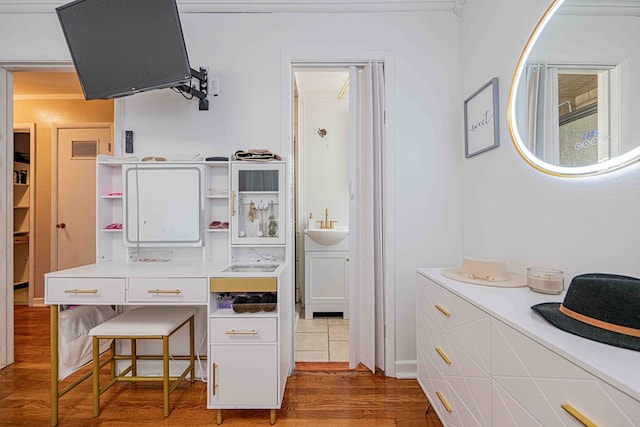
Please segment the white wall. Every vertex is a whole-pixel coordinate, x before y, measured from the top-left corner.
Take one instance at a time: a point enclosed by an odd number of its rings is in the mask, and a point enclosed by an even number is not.
[[[309,212],[314,214],[312,226],[317,227],[316,221],[325,220],[325,209],[328,209],[329,219],[338,221],[335,226],[349,226],[349,218],[348,169],[349,163],[349,98],[337,99],[336,94],[316,96],[299,95],[300,110],[299,146],[302,162],[302,186],[301,193],[303,218],[308,218]],[[320,128],[325,128],[328,133],[322,138],[316,131]]]
[[[567,282],[577,274],[589,272],[607,272],[639,276],[640,228],[637,213],[640,209],[640,194],[638,187],[640,168],[638,164],[607,175],[585,178],[557,178],[537,172],[520,158],[510,140],[506,120],[507,99],[512,75],[521,52],[531,32],[551,0],[472,0],[466,3],[461,21],[462,73],[462,93],[465,98],[493,76],[500,79],[500,129],[501,147],[470,159],[462,159],[461,190],[463,247],[465,256],[495,256],[505,259],[512,272],[524,273],[527,266],[537,265],[564,269]]]
[[[280,152],[287,145],[281,134],[281,55],[283,51],[387,50],[393,53],[393,110],[386,113],[392,124],[396,162],[388,167],[393,175],[395,202],[386,208],[388,212],[395,212],[395,225],[389,236],[395,239],[395,329],[396,339],[395,360],[404,366],[415,360],[415,268],[423,266],[447,266],[458,262],[461,253],[458,209],[459,125],[460,119],[458,19],[452,12],[411,12],[406,13],[257,14],[183,14],[181,18],[192,67],[206,66],[220,78],[220,96],[212,100],[209,112],[198,111],[196,102],[183,100],[179,95],[167,90],[138,94],[117,102],[120,116],[116,118],[119,130],[132,129],[135,136],[135,156],[156,155],[229,154],[238,149],[262,147]],[[0,60],[70,60],[54,14],[0,14]]]

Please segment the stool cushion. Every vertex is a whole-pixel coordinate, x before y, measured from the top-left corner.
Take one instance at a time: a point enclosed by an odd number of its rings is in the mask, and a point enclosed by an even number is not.
[[[133,336],[137,337],[150,336],[167,336],[190,317],[195,314],[196,310],[191,307],[175,307],[160,306],[156,307],[146,307],[138,308],[128,311],[92,328],[89,332],[90,336]]]

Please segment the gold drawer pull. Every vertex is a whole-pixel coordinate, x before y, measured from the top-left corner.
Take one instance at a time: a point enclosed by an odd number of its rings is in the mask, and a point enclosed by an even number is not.
[[[583,425],[586,427],[597,427],[597,425],[590,420],[585,416],[569,404],[562,404],[561,407]]]
[[[77,289],[65,289],[64,292],[65,293],[86,294],[97,294],[99,290],[95,289],[79,289],[75,288]]]
[[[446,363],[450,366],[452,362],[451,361],[444,351],[441,348],[437,347],[436,346],[435,350],[445,362]]]
[[[214,363],[212,365],[212,395],[215,396],[217,387],[216,378],[217,365],[218,364]]]
[[[254,329],[253,329],[250,331],[237,331],[234,329],[228,331],[226,331],[225,334],[232,335],[255,335],[259,333]]]
[[[450,413],[452,412],[452,408],[451,407],[447,401],[442,395],[439,391],[436,391],[436,394],[439,399],[447,411]]]
[[[147,293],[154,294],[180,294],[181,292],[181,290],[179,289],[171,290],[151,289],[147,291],[149,292]]]
[[[437,304],[436,303],[435,308],[438,310],[446,316],[449,317],[451,316],[451,313],[443,307]]]

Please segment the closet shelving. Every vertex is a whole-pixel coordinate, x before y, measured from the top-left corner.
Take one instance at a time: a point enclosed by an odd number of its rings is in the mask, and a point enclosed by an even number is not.
[[[13,147],[14,154],[13,169],[13,278],[14,291],[27,287],[32,283],[34,275],[34,243],[33,236],[35,220],[34,214],[35,196],[34,186],[35,166],[35,124],[14,124]]]

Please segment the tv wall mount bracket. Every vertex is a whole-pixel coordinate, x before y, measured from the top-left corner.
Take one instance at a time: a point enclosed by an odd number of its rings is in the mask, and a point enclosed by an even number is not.
[[[195,84],[190,86],[185,84],[177,86],[174,88],[185,94],[198,98],[200,111],[205,111],[209,109],[208,90],[208,72],[206,68],[200,67],[198,72],[191,67],[191,77],[197,79],[199,83],[197,88]]]

